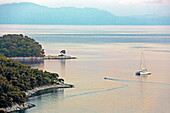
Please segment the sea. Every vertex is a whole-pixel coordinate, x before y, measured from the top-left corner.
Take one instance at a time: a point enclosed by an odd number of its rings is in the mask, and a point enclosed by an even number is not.
[[[66,55],[75,56],[79,59],[59,60],[26,61],[20,61],[23,63],[39,69],[57,73],[65,80],[65,83],[73,84],[75,88],[49,90],[41,92],[27,101],[36,105],[36,107],[19,112],[21,113],[169,113],[170,111],[170,26],[140,26],[136,25],[132,26],[94,26],[88,25],[84,26],[72,25],[0,25],[0,35],[9,34],[22,34],[33,38],[40,43],[45,51],[46,55],[59,55],[61,50],[66,50]],[[139,70],[140,66],[140,60],[142,51],[144,54],[146,67],[152,74],[149,76],[135,76],[135,72]]]

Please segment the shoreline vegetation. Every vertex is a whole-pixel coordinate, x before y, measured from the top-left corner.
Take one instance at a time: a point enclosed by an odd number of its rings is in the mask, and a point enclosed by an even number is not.
[[[64,83],[64,79],[61,78],[60,79],[58,74],[31,68],[30,66],[27,66],[11,59],[9,59],[2,55],[0,55],[0,112],[4,113],[7,112],[20,111],[34,107],[35,107],[35,105],[27,102],[28,98],[33,96],[37,93],[41,91],[52,89],[65,88],[73,88],[74,86],[70,84],[66,84]]]
[[[41,60],[58,59],[77,59],[76,57],[72,56],[65,55],[66,51],[64,50],[60,51],[61,55],[56,55],[54,56],[50,55],[46,56],[41,44],[34,39],[27,36],[25,36],[21,34],[8,34],[6,35],[2,35],[4,36],[0,37],[0,53],[7,57],[11,59],[22,60]]]
[[[65,84],[61,83],[60,85],[55,85],[45,86],[37,87],[31,90],[26,91],[25,93],[28,98],[33,96],[37,94],[39,92],[52,89],[65,88],[72,88],[75,86],[70,84]],[[26,102],[20,105],[18,104],[15,104],[10,107],[4,108],[0,108],[0,112],[2,112],[6,113],[7,111],[7,113],[17,111],[21,111],[35,107],[37,105],[35,105],[31,103]]]
[[[21,33],[20,35],[14,34],[3,35],[3,37],[0,37],[0,112],[8,112],[19,111],[34,107],[35,107],[35,105],[27,102],[28,98],[35,95],[37,93],[41,91],[52,89],[63,88],[70,88],[74,87],[73,85],[64,83],[64,79],[60,78],[58,74],[56,73],[52,73],[42,70],[31,68],[31,66],[28,66],[20,63],[19,60],[31,60],[36,61],[36,60],[57,59],[76,59],[76,57],[69,56],[65,55],[65,50],[60,51],[61,55],[55,56],[45,56],[45,54],[44,50],[40,44],[33,39],[27,36],[23,36]]]
[[[44,57],[45,55],[44,49],[42,49],[42,45],[34,39],[27,36],[25,36],[21,34],[8,34],[6,35],[2,35],[4,36],[0,37],[0,53],[7,57]]]
[[[9,59],[2,55],[0,55],[0,112],[8,112],[19,111],[34,107],[36,105],[29,103],[27,103],[28,98],[35,95],[37,93],[41,91],[52,89],[63,88],[73,88],[74,86],[70,84],[66,84],[64,83],[64,79],[61,78],[60,79],[58,74],[36,69],[34,69],[29,66],[27,66],[11,59]]]
[[[61,56],[57,55],[59,56],[54,56],[48,55],[50,56],[38,57],[7,57],[14,60],[44,60],[57,59],[77,59],[77,57],[65,55]]]

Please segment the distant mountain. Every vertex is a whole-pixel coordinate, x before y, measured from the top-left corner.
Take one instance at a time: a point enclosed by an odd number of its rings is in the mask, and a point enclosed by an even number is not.
[[[100,10],[95,8],[77,8],[71,7],[51,8],[47,7],[38,5],[33,3],[23,2],[22,3],[18,3],[6,4],[0,5],[0,24],[41,24],[68,25],[170,25],[170,17],[157,17],[150,15],[152,16],[146,15],[148,16],[134,16],[124,17],[116,16],[109,12],[104,10]]]

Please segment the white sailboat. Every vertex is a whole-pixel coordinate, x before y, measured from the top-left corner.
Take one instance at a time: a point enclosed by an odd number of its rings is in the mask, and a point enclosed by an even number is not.
[[[139,71],[138,71],[134,74],[138,76],[145,75],[151,75],[151,71],[150,73],[146,68],[145,60],[144,55],[142,50],[141,56],[140,63],[139,69],[140,67]]]

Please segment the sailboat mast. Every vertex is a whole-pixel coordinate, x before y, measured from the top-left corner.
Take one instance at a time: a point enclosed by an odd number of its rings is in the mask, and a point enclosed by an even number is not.
[[[143,50],[141,53],[140,62],[139,69],[142,69],[142,62],[143,54]]]
[[[143,64],[144,68],[146,68],[145,57],[143,53]]]
[[[143,51],[141,53],[140,64],[139,68],[142,69],[142,68],[146,68],[145,59]]]

